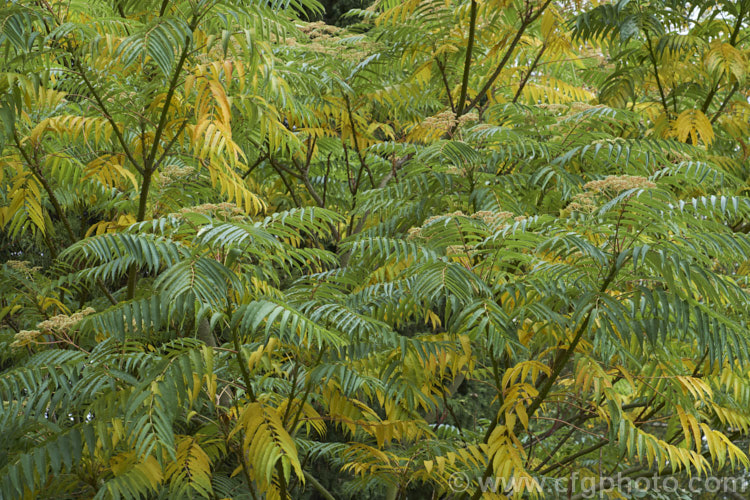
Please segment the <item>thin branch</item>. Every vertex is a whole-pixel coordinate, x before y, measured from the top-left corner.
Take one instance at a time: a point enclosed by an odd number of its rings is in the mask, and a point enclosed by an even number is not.
[[[313,378],[311,374],[308,374],[308,378],[302,398],[295,416],[289,428],[290,433],[293,432],[298,423],[302,413],[305,404],[312,388],[313,382]],[[325,350],[321,348],[319,353],[313,365],[311,366],[315,367],[319,365],[322,359]]]
[[[553,363],[553,369],[551,374],[546,380],[540,381],[543,385],[527,410],[527,418],[531,419],[542,404],[546,398],[560,374],[572,356],[584,333],[588,330],[588,326],[593,318],[594,307],[592,306],[583,322],[576,333],[568,348],[558,354]],[[619,269],[616,259],[599,290],[600,294],[605,293],[611,283],[614,279]],[[500,419],[498,414],[493,422],[488,428],[485,436],[484,443],[488,441],[489,437],[499,423]],[[491,459],[482,476],[482,480],[486,480],[492,472],[492,463]],[[478,500],[483,493],[480,487],[471,498],[474,500]]]
[[[154,135],[152,147],[150,152],[144,163],[144,170],[154,170],[153,164],[166,124],[169,111],[171,104],[172,98],[177,88],[178,81],[190,49],[190,41],[189,37],[185,37],[185,45],[181,53],[167,91],[163,109]],[[196,21],[194,18],[189,27],[192,31],[195,29]]]
[[[397,178],[397,173],[402,167],[405,163],[413,158],[413,153],[410,153],[405,156],[398,159],[394,159],[392,162],[392,167],[390,172],[381,181],[378,186],[380,188],[384,188],[392,179]]]
[[[722,103],[719,108],[710,120],[713,125],[723,112],[726,107],[731,99],[739,88],[739,84],[735,83],[732,89],[727,95]]]
[[[250,166],[246,172],[241,175],[242,179],[246,179],[252,171],[260,165],[267,157],[265,154],[261,154],[253,165]]]
[[[581,500],[586,498],[590,498],[594,497],[596,492],[602,489],[611,487],[612,483],[611,478],[600,479],[600,482],[596,484],[591,487],[587,488],[585,493],[580,493],[574,496],[570,497],[571,500]],[[641,471],[646,467],[643,465],[638,465],[624,471],[620,473],[621,477],[635,473]]]
[[[449,83],[447,79],[446,70],[445,72],[445,67],[436,56],[435,60],[440,73],[442,78],[443,83],[445,87],[451,111],[455,113],[456,111]]]
[[[287,500],[288,498],[286,479],[284,474],[284,470],[282,462],[280,456],[275,465],[276,471],[278,475],[279,487],[279,496],[281,500]]]
[[[563,369],[567,365],[583,335],[586,331],[593,317],[593,305],[567,349],[563,351],[558,355],[553,363],[553,371],[540,390],[538,394],[529,407],[527,411],[528,417],[532,417],[544,401]],[[615,277],[620,267],[615,260],[607,276],[599,289],[599,294],[604,294]]]
[[[51,186],[42,172],[41,167],[25,150],[20,142],[16,131],[14,129],[13,134],[14,141],[19,151],[26,162],[47,193],[55,211],[58,217],[62,222],[71,241],[74,242],[78,240],[73,232],[71,224]],[[112,295],[101,280],[97,278],[97,284],[107,298],[113,305],[117,305],[118,302]],[[49,238],[45,236],[46,241],[51,244]],[[56,253],[51,245],[50,250]]]
[[[297,196],[297,195],[290,182],[285,178],[279,165],[275,162],[270,162],[272,168],[274,168],[284,184],[291,196],[294,202],[297,207],[301,207],[301,203]]]
[[[482,97],[487,93],[501,73],[507,63],[510,59],[513,52],[527,29],[547,8],[551,4],[552,0],[547,0],[535,13],[527,12],[527,13],[515,36],[494,72],[490,76],[485,84],[466,108],[462,110],[462,115],[467,113],[476,107]]]
[[[315,145],[317,141],[317,136],[310,135],[306,141],[308,146],[306,154],[305,171],[308,172],[309,170],[314,151]]]
[[[256,402],[256,397],[252,388],[252,380],[248,368],[248,363],[241,349],[237,328],[232,328],[230,333],[231,333],[235,354],[240,370],[243,381],[245,385],[245,392],[250,400],[252,402]]]
[[[137,162],[124,139],[122,133],[118,127],[117,123],[107,109],[101,97],[86,75],[85,71],[82,64],[75,54],[70,53],[74,64],[78,67],[79,75],[83,80],[86,86],[92,94],[104,117],[109,121],[115,135],[127,158],[139,173],[144,174],[144,168]]]
[[[520,84],[512,101],[515,104],[519,98],[531,75],[538,65],[541,57],[547,48],[546,41],[541,47],[535,58],[525,74]]]
[[[670,113],[667,102],[665,93],[661,81],[659,74],[657,61],[656,61],[650,36],[646,32],[649,54],[649,58],[652,64],[653,70],[660,96],[661,102],[666,114],[668,120],[669,118],[669,113]]]
[[[185,36],[185,45],[176,66],[168,88],[160,118],[153,139],[151,150],[144,160],[143,168],[141,172],[143,177],[139,198],[138,208],[135,221],[142,222],[145,218],[149,191],[153,173],[169,150],[179,134],[175,135],[164,151],[158,162],[154,162],[162,136],[164,132],[172,99],[178,85],[179,78],[188,56],[190,45],[190,39]],[[138,278],[138,267],[133,263],[129,269],[127,297],[130,301],[134,296]],[[189,26],[192,32],[198,24],[195,17]],[[183,120],[184,125],[187,120]]]
[[[471,0],[468,39],[463,71],[460,96],[457,103],[456,116],[458,117],[462,116],[466,103],[465,104],[468,88],[468,84],[473,50],[475,39],[475,32],[478,6],[476,0]]]
[[[153,170],[158,169],[162,162],[178,139],[181,134],[184,130],[188,121],[186,117],[181,123],[178,129],[170,141],[165,148],[161,155],[158,159],[153,166]]]
[[[269,155],[268,157],[269,163],[283,171],[299,179],[303,179],[302,173],[295,172],[289,168],[278,162],[272,157]],[[293,161],[300,172],[304,172],[301,166],[297,164]]]
[[[360,162],[360,169],[357,181],[357,190],[359,186],[359,177],[361,177],[361,173],[363,168],[367,171],[371,186],[373,189],[375,187],[374,178],[372,173],[364,158],[363,154],[360,149],[359,143],[352,112],[349,97],[345,95],[345,100],[349,119],[353,137],[354,147]]]
[[[53,206],[67,233],[73,243],[77,240],[68,219],[65,215],[59,202],[51,186],[44,175],[40,167],[35,160],[28,153],[23,147],[19,139],[16,131],[14,129],[13,136],[17,148],[28,165],[47,193]]]
[[[574,461],[579,458],[597,450],[610,443],[609,439],[605,439],[597,443],[581,450],[567,457],[561,461],[556,464],[550,466],[543,470],[539,474],[543,476],[548,473],[557,468],[562,467],[567,464]]]
[[[327,190],[330,173],[331,165],[331,157],[332,153],[329,153],[327,159],[326,168],[326,172],[324,178],[323,193],[322,198],[323,202],[323,206],[325,206],[327,195]]]
[[[326,500],[335,500],[335,497],[315,478],[311,474],[306,471],[303,471],[304,477],[322,497]]]
[[[737,43],[737,38],[741,28],[744,15],[744,6],[741,1],[739,4],[740,8],[734,27],[729,40],[729,44],[734,47]],[[701,109],[704,114],[707,112],[719,88],[719,81],[714,85],[710,90],[705,99]],[[733,89],[727,99],[726,99],[717,113],[711,121],[712,124],[718,117],[735,90]],[[735,88],[738,86],[735,83]]]

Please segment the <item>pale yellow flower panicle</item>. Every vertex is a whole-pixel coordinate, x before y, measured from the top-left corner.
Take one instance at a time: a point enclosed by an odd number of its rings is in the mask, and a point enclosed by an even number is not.
[[[70,340],[69,333],[72,327],[81,321],[86,316],[96,312],[93,308],[88,307],[71,315],[59,314],[37,324],[37,330],[20,330],[14,337],[14,342],[11,343],[11,347],[16,348],[24,347],[30,344],[38,342],[38,338],[42,335],[49,335],[55,338],[62,338]]]
[[[635,176],[624,175],[620,176],[609,176],[601,180],[587,182],[583,187],[587,191],[592,191],[597,193],[610,192],[618,193],[627,190],[639,188],[647,189],[656,187],[655,183],[642,176]]]
[[[655,188],[656,184],[645,177],[639,176],[622,175],[620,176],[609,176],[603,179],[588,182],[583,186],[584,192],[576,195],[563,211],[563,215],[575,212],[584,213],[593,213],[597,207],[597,198],[603,195],[608,196],[616,195],[624,191],[641,188],[646,189]]]

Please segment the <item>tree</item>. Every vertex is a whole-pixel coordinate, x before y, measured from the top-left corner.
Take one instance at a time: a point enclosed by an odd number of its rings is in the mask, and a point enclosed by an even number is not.
[[[346,29],[300,18],[323,12],[316,2],[161,1],[157,2],[6,2],[0,13],[0,42],[7,61],[0,85],[3,126],[0,213],[5,260],[0,271],[2,435],[0,486],[3,498],[56,496],[77,497],[338,498],[497,498],[548,495],[551,482],[587,477],[564,490],[576,499],[608,488],[608,477],[676,477],[681,490],[650,492],[668,498],[697,494],[687,476],[740,475],[748,469],[750,259],[748,173],[748,3],[620,2],[596,5],[531,0],[378,2],[350,13],[361,21]]]

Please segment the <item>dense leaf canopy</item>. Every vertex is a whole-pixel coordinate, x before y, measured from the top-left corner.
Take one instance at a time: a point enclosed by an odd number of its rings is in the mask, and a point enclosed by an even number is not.
[[[718,494],[738,499],[750,473],[750,291],[750,0],[590,0],[378,0],[373,3],[282,0],[2,0],[0,12],[0,498],[358,498],[362,499],[557,498],[547,489],[565,480],[565,498],[698,498],[711,488],[692,478],[740,478]],[[611,478],[673,478],[672,488],[638,491],[626,481],[612,491]],[[314,20],[338,18],[343,28]],[[362,6],[339,18],[343,6]]]

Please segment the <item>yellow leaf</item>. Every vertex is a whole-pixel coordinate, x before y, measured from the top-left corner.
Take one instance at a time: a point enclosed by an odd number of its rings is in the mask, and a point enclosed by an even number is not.
[[[707,69],[718,76],[725,75],[728,80],[743,83],[746,75],[747,59],[743,53],[735,47],[728,43],[723,43],[716,40],[706,55],[705,62]]]
[[[693,145],[698,145],[698,136],[707,145],[711,144],[714,139],[714,133],[710,121],[703,112],[697,109],[690,109],[684,111],[678,116],[673,125],[673,132],[679,141],[685,142],[689,136]]]
[[[541,31],[542,37],[546,40],[550,35],[554,29],[555,25],[555,13],[552,7],[548,7],[544,12],[541,19]]]
[[[243,429],[245,433],[243,446],[252,463],[255,478],[265,489],[271,485],[277,461],[281,461],[287,481],[289,477],[289,471],[293,468],[299,480],[304,483],[304,478],[299,459],[296,444],[283,425],[277,409],[258,402],[250,404],[243,408],[238,420],[238,426],[230,432],[230,436]]]

